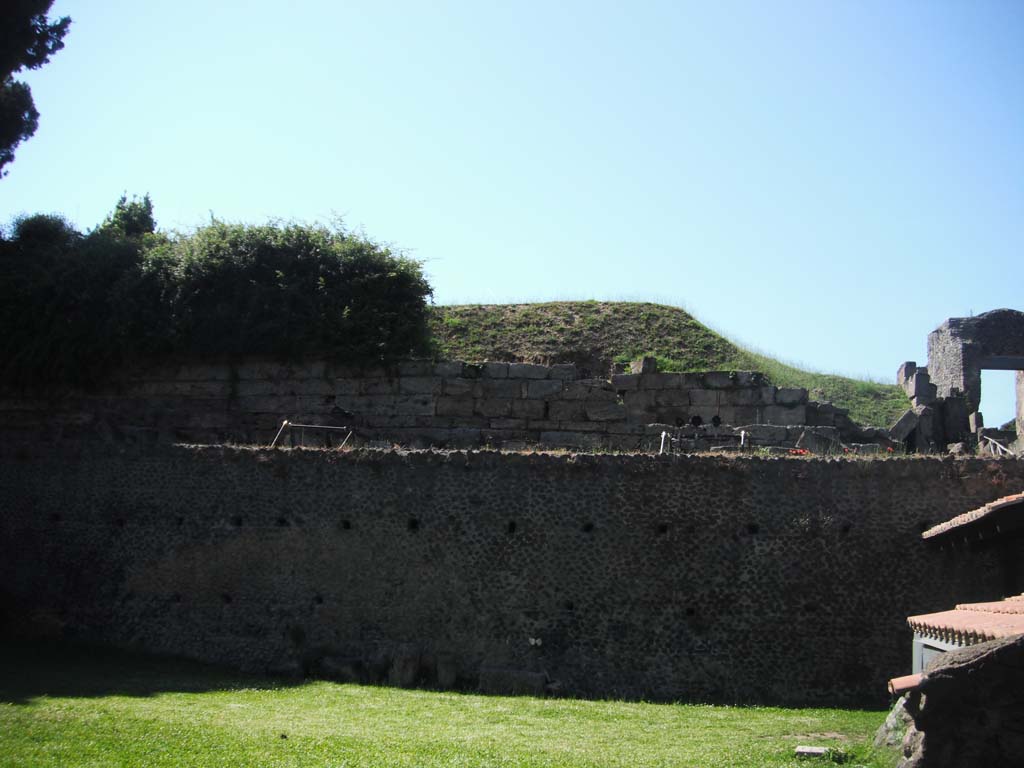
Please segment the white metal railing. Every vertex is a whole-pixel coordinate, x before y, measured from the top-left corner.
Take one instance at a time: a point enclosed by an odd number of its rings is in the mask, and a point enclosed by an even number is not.
[[[269,448],[275,448],[282,434],[286,428],[290,430],[296,428],[300,429],[300,445],[304,446],[304,433],[305,429],[336,431],[349,431],[338,450],[343,449],[354,432],[348,426],[337,426],[294,423],[286,419],[283,422]]]
[[[999,456],[1003,455],[1010,456],[1016,456],[1015,452],[1009,449],[994,439],[982,434],[981,439],[992,455]]]

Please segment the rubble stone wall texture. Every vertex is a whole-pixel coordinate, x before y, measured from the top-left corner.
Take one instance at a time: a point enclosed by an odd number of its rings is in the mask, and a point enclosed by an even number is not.
[[[699,416],[708,425],[716,415],[724,424],[753,424],[835,426],[849,423],[844,411],[827,404],[808,403],[807,390],[770,387],[760,374],[747,372],[663,373],[622,374],[608,379],[578,379],[573,365],[544,366],[520,363],[405,362],[392,368],[350,369],[319,361],[291,366],[258,361],[235,365],[181,364],[125,372],[101,392],[68,394],[47,398],[0,393],[0,438],[46,437],[52,441],[89,439],[145,444],[165,442],[269,444],[285,418],[295,422],[355,427],[358,438],[388,440],[413,447],[520,447],[525,444],[630,450],[644,445],[645,425],[655,422],[675,425]],[[301,437],[308,446],[337,435],[309,431]]]
[[[999,557],[991,552],[942,551],[923,546],[918,534],[928,526],[1024,487],[1024,463],[1018,461],[929,459],[859,461],[675,456],[287,450],[167,446],[141,450],[112,444],[0,445],[0,608],[6,633],[45,632],[258,669],[318,671],[353,679],[540,692],[551,687],[576,695],[793,704],[883,703],[888,678],[909,668],[911,639],[905,616],[1003,596]]]

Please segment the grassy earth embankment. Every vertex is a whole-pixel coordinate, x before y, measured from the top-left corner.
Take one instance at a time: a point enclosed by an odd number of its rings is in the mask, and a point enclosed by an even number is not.
[[[576,301],[529,304],[439,306],[432,308],[430,316],[431,331],[439,358],[462,360],[512,360],[550,364],[572,361],[588,376],[606,376],[613,362],[625,362],[648,354],[658,358],[660,371],[761,370],[777,386],[808,388],[812,399],[846,408],[854,420],[864,425],[889,426],[910,404],[900,387],[834,375],[807,371],[742,348],[697,321],[683,309],[650,303]]]
[[[704,768],[754,768],[807,765],[793,756],[797,743],[832,747],[832,761],[868,768],[891,768],[896,762],[895,750],[871,748],[872,734],[885,717],[882,711],[751,708],[488,696],[314,682],[291,685],[191,663],[107,652],[86,652],[76,649],[0,647],[0,766],[42,768],[212,766],[362,767],[367,766],[568,768],[688,766]]]

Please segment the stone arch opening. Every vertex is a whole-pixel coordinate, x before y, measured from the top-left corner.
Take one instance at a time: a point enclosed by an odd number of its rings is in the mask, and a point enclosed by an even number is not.
[[[1016,395],[1015,419],[1017,436],[1024,434],[1024,312],[1008,309],[998,309],[974,317],[964,318],[950,318],[928,336],[928,374],[939,398],[962,397],[965,405],[967,424],[958,426],[966,427],[966,431],[977,436],[985,425],[981,409],[981,371],[986,370],[1014,371]],[[1019,451],[1022,442],[1019,436],[1016,445]]]

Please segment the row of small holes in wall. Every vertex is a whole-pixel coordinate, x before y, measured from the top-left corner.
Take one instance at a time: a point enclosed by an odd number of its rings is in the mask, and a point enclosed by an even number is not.
[[[665,536],[669,531],[669,524],[664,522],[657,524],[654,528],[654,535],[659,536]],[[415,532],[420,529],[420,521],[414,517],[410,517],[406,524],[407,529]],[[275,526],[281,528],[291,527],[292,522],[286,517],[280,517],[272,522]],[[235,527],[241,527],[246,522],[241,515],[232,515],[230,522]],[[518,527],[515,520],[509,520],[506,530],[509,536],[514,536]],[[580,529],[586,534],[593,534],[595,525],[591,522],[585,522]],[[752,535],[757,534],[761,530],[756,523],[752,523],[745,527],[747,532]],[[352,530],[352,520],[341,520],[337,526],[343,530]],[[125,527],[126,521],[120,517],[113,523],[120,528]],[[50,522],[60,522],[60,515],[53,513],[50,517]],[[176,521],[177,526],[184,524],[184,517],[178,517]],[[842,527],[845,535],[850,529],[850,525],[846,524]]]
[[[220,596],[222,603],[226,605],[233,603],[233,595],[226,593],[222,593]],[[180,593],[175,593],[170,596],[173,603],[182,603],[182,597]],[[322,605],[324,601],[323,597],[319,594],[313,596],[313,603],[317,605]],[[134,597],[134,594],[129,594],[128,597]]]
[[[566,611],[571,612],[575,610],[575,605],[573,600],[564,600],[561,605],[562,609]],[[221,601],[225,606],[233,603],[233,596],[228,593],[221,593],[220,597]],[[173,603],[182,603],[183,599],[181,593],[173,593],[170,598]],[[322,605],[325,599],[319,594],[315,594],[312,599],[312,602],[317,605]],[[696,613],[692,607],[686,609],[686,616],[692,616]],[[134,598],[134,594],[129,593],[128,598]],[[805,606],[805,610],[814,610],[809,609]]]
[[[411,532],[417,532],[420,527],[420,521],[416,518],[409,518],[407,522],[407,529]],[[659,536],[666,535],[670,529],[667,523],[659,523],[655,529],[655,534]],[[750,535],[756,535],[760,533],[760,526],[754,522],[746,525],[746,532]],[[275,527],[290,527],[291,523],[287,518],[280,517],[275,520]],[[232,527],[241,527],[244,522],[242,516],[236,515],[231,518]],[[585,533],[592,533],[595,529],[594,522],[585,522],[581,529]],[[506,531],[510,535],[514,535],[517,530],[517,523],[509,520]],[[339,526],[342,530],[351,530],[352,524],[348,519],[340,521]],[[851,529],[851,523],[844,523],[839,530],[842,535],[847,535]],[[118,518],[113,523],[119,528],[125,528],[126,522],[123,518]],[[61,516],[55,513],[50,516],[51,523],[61,522]],[[920,530],[926,530],[929,526],[929,522],[925,521],[919,524]],[[180,526],[184,523],[184,518],[178,517],[175,523]]]

